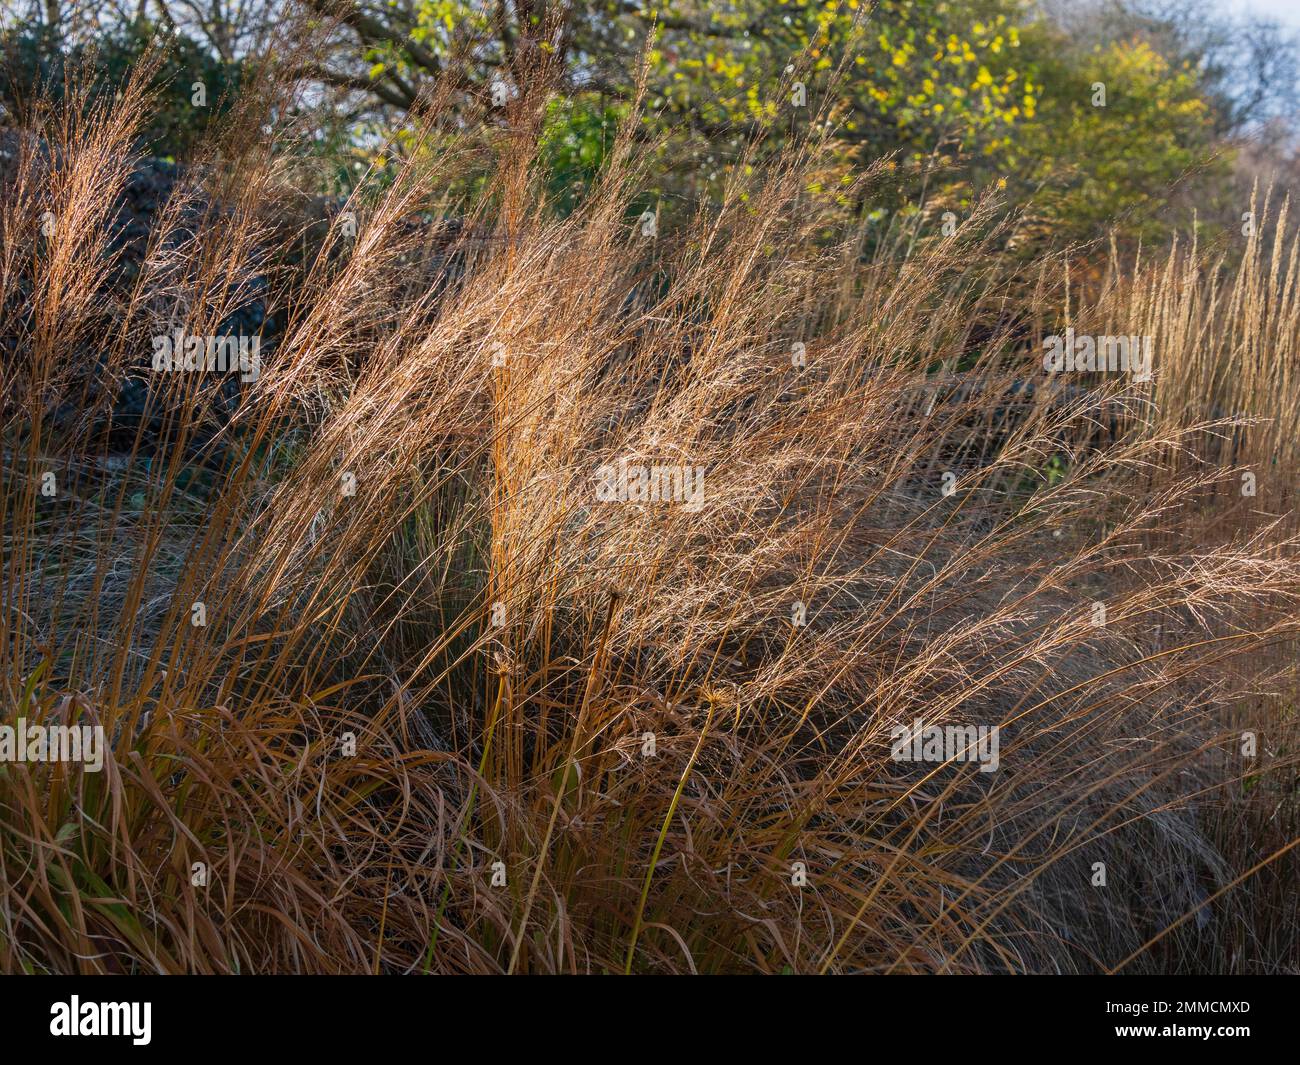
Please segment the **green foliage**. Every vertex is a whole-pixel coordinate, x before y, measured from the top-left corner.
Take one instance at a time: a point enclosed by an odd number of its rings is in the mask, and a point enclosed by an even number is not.
[[[1170,223],[1158,213],[1176,191],[1194,182],[1207,206],[1227,175],[1227,158],[1216,156],[1212,111],[1197,70],[1185,62],[1175,67],[1145,40],[1135,39],[1090,51],[1078,50],[1022,0],[882,0],[865,20],[859,0],[824,0],[810,5],[783,0],[752,0],[709,22],[687,1],[667,5],[664,36],[651,53],[652,85],[667,110],[649,120],[657,129],[692,135],[716,158],[737,146],[747,123],[771,119],[774,147],[833,94],[831,113],[848,163],[859,166],[889,155],[897,160],[897,182],[870,206],[914,211],[919,203],[967,210],[983,188],[1005,189],[1012,206],[1029,203],[1042,233],[1066,241],[1088,239],[1113,226],[1134,239],[1164,236]],[[808,71],[808,106],[800,113],[781,93],[787,63]],[[1107,85],[1107,106],[1092,106],[1092,84]]]
[[[555,210],[562,215],[568,215],[590,189],[604,162],[607,150],[611,146],[620,116],[617,108],[588,100],[556,98],[550,103],[540,150],[543,171],[547,176],[548,199]]]
[[[63,100],[66,70],[80,66],[94,72],[93,99],[112,95],[127,79],[132,68],[159,39],[155,26],[139,20],[102,37],[93,47],[80,45],[63,46],[40,27],[22,27],[0,37],[5,60],[0,70],[0,98],[8,108],[20,108],[43,93],[50,102]],[[150,154],[176,159],[186,157],[207,129],[226,110],[240,82],[241,66],[222,62],[198,42],[182,35],[168,36],[162,62],[151,86],[158,94],[157,105],[141,134],[141,148]],[[204,105],[197,105],[197,84],[203,85]]]
[[[808,73],[808,108],[795,121],[819,110],[823,94],[833,91],[838,134],[862,156],[875,157],[896,153],[918,162],[941,150],[990,155],[1010,149],[1016,126],[1036,114],[1038,87],[1033,73],[1017,63],[1024,6],[1019,0],[981,0],[977,2],[914,2],[881,0],[868,17],[859,0],[823,0],[816,4],[799,4],[784,0],[751,0],[740,19],[755,30],[737,37],[669,30],[651,56],[657,87],[700,133],[713,137],[721,127],[794,113],[791,101],[778,94],[787,65]]]
[[[950,209],[964,219],[985,190],[994,190],[1027,218],[1017,237],[1022,248],[1091,239],[1109,231],[1134,239],[1152,240],[1191,220],[1187,210],[1173,220],[1162,209],[1178,194],[1211,212],[1225,184],[1228,160],[1215,141],[1213,89],[1203,68],[1171,54],[1153,23],[1146,34],[1090,48],[1076,44],[1030,0],[742,0],[720,8],[698,0],[641,3],[590,0],[574,7],[564,42],[569,79],[549,105],[543,149],[555,209],[570,212],[600,169],[611,130],[633,97],[640,58],[649,59],[645,122],[647,138],[665,143],[646,195],[684,203],[715,193],[758,130],[765,130],[764,151],[774,152],[817,119],[828,118],[839,146],[838,171],[825,174],[818,189],[833,190],[852,172],[887,157],[893,178],[853,208],[861,213],[921,220]],[[502,25],[497,5],[480,0],[421,0],[394,18],[395,40],[368,39],[358,46],[359,70],[378,92],[412,86],[439,70],[454,69],[469,100],[503,85],[513,94],[527,49],[553,52],[558,37],[518,10]],[[1107,85],[1107,106],[1092,105],[1092,84]],[[801,81],[807,105],[795,106],[793,81]]]
[[[1036,190],[1036,210],[1058,239],[1084,240],[1111,226],[1129,238],[1153,239],[1166,235],[1168,222],[1157,214],[1179,190],[1193,182],[1205,191],[1202,208],[1228,175],[1229,156],[1215,151],[1212,110],[1200,90],[1198,73],[1186,64],[1175,69],[1147,43],[1137,39],[1093,50],[1075,64],[1045,56],[1041,67],[1047,88],[1040,120],[1027,125],[1008,161],[1022,177],[1022,195]],[[1104,86],[1105,104],[1093,103],[1101,98],[1097,86]]]

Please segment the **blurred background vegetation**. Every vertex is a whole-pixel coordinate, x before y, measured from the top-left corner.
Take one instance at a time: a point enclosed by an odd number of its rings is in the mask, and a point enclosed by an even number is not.
[[[411,111],[439,77],[463,96],[465,119],[455,135],[471,134],[486,101],[513,98],[540,51],[558,61],[563,74],[548,106],[544,148],[555,211],[570,212],[598,172],[614,128],[635,99],[642,59],[646,59],[645,138],[660,144],[646,200],[663,212],[713,194],[761,129],[764,151],[774,151],[833,94],[831,129],[842,173],[827,175],[828,189],[876,159],[889,159],[893,184],[852,205],[879,241],[895,222],[967,215],[981,195],[995,194],[1019,220],[1007,245],[1025,261],[1043,246],[1109,240],[1132,248],[1196,226],[1204,239],[1236,231],[1256,179],[1290,187],[1298,175],[1296,99],[1300,51],[1294,31],[1265,18],[1229,13],[1207,0],[815,0],[738,0],[734,2],[606,0],[375,0],[110,0],[90,5],[59,0],[5,1],[0,29],[0,101],[11,111],[31,100],[40,82],[57,90],[70,61],[92,57],[110,94],[151,43],[166,35],[173,43],[156,78],[163,100],[143,151],[180,161],[223,110],[249,66],[285,56],[285,41],[313,40],[310,60],[293,59],[302,85],[299,150],[321,161],[318,194],[345,194],[374,166],[393,165],[405,146]],[[810,106],[776,119],[777,107],[797,65]],[[467,172],[448,200],[471,197],[484,175]]]

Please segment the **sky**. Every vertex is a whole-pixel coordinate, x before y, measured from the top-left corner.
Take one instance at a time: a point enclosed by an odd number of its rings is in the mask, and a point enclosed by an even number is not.
[[[1300,29],[1300,0],[1229,0],[1229,7],[1241,11],[1250,11],[1269,16],[1284,24],[1296,29]]]

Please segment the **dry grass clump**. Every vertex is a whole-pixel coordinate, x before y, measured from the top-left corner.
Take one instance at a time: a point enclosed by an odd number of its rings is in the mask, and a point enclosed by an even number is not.
[[[1298,546],[1284,523],[1264,522],[1202,542],[1188,535],[1194,510],[1239,471],[1210,455],[1190,398],[1170,407],[1168,379],[1025,390],[1040,357],[1007,330],[971,339],[1002,297],[972,265],[997,254],[998,227],[979,224],[864,268],[833,200],[807,191],[819,144],[810,141],[733,183],[722,201],[649,237],[627,210],[642,172],[627,129],[594,195],[570,218],[548,216],[532,166],[538,100],[519,99],[501,136],[499,174],[466,229],[500,238],[463,244],[455,277],[422,274],[417,210],[437,199],[457,154],[413,151],[393,183],[346,206],[303,278],[277,286],[284,325],[228,421],[229,375],[153,372],[147,361],[154,334],[213,334],[247,302],[250,273],[275,277],[286,173],[248,104],[163,216],[132,288],[107,294],[112,198],[131,163],[132,124],[149,104],[135,87],[115,109],[45,116],[30,142],[57,145],[52,167],[24,154],[3,191],[4,602],[0,662],[9,719],[102,723],[113,744],[104,771],[19,763],[0,766],[0,970],[101,972],[968,972],[1296,968],[1297,941],[1268,878],[1294,858],[1295,709],[1274,697],[1294,690]],[[1296,304],[1273,305],[1275,274],[1183,313],[1158,366],[1198,357],[1206,336],[1236,338],[1261,307],[1295,356]],[[891,730],[913,722],[1001,727],[1000,768],[891,759]],[[675,469],[683,499],[609,502],[598,488],[621,463]],[[124,439],[111,402],[125,380],[143,381],[151,407]],[[1173,271],[1139,300],[1139,309],[1192,299]],[[423,113],[426,132],[441,128],[437,99]],[[1255,757],[1240,754],[1244,730],[1260,736]]]

